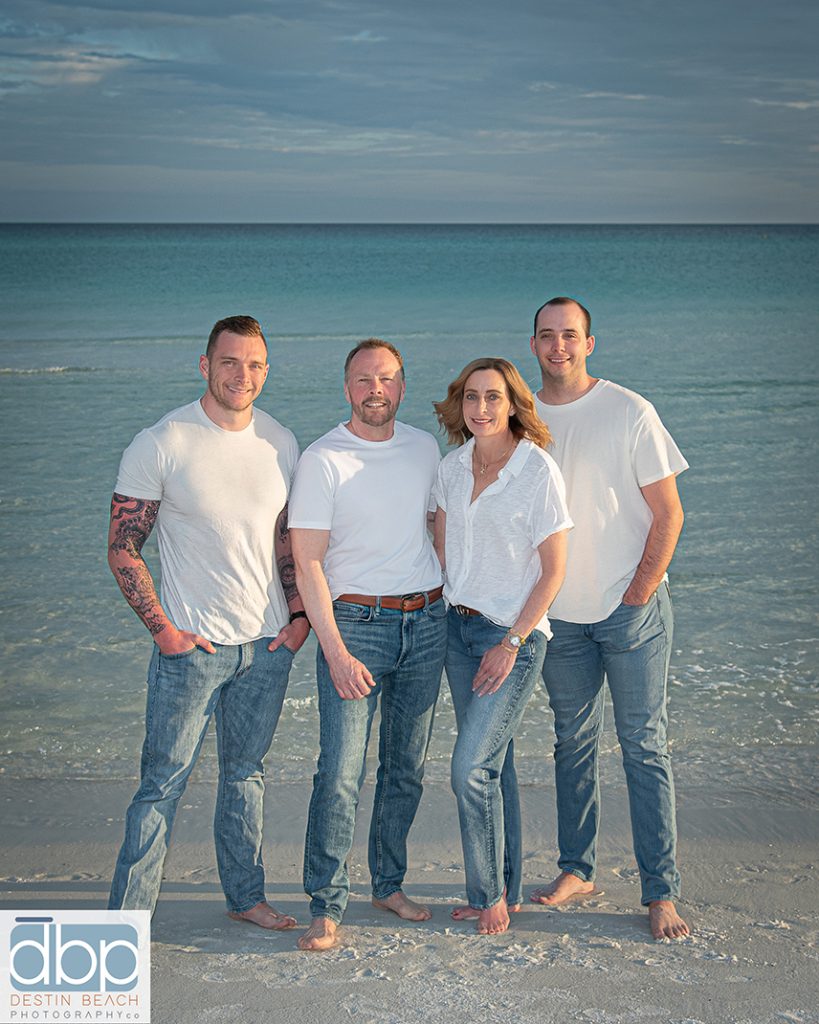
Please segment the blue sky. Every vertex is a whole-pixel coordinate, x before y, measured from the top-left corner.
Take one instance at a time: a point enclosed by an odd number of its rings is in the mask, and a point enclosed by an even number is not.
[[[6,0],[0,22],[0,220],[84,221],[667,222],[819,222],[819,6],[812,0],[688,0],[683,4],[657,0],[473,1],[393,0],[89,0],[83,3]]]

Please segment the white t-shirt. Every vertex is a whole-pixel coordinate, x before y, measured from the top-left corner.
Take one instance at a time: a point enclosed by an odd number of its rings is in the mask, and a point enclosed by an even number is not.
[[[576,527],[569,536],[567,576],[551,610],[552,618],[578,623],[595,623],[608,617],[619,605],[641,559],[653,516],[639,488],[684,471],[688,465],[651,404],[638,394],[606,380],[599,380],[587,394],[569,404],[547,405],[535,395],[536,409],[554,437],[553,455],[564,476],[569,510]]]
[[[262,410],[254,410],[251,423],[242,431],[223,430],[208,418],[199,400],[166,414],[159,422],[139,433],[123,454],[116,486],[117,493],[136,498],[161,502],[156,527],[162,572],[161,601],[168,616],[177,628],[194,632],[218,644],[234,645],[277,634],[290,618],[274,560],[275,521],[285,504],[299,452],[294,435]]]
[[[370,441],[357,437],[342,423],[307,447],[299,463],[289,505],[289,527],[331,531],[323,568],[333,599],[344,593],[384,596],[405,594],[434,589],[442,583],[442,572],[426,526],[426,512],[435,508],[431,495],[440,454],[437,442],[429,433],[396,421],[393,438],[383,441]]]
[[[493,622],[508,627],[513,625],[541,574],[541,563],[537,548],[551,534],[571,527],[562,476],[553,458],[529,440],[522,440],[496,480],[471,502],[473,486],[472,455],[475,440],[471,440],[445,457],[439,467],[435,496],[438,504],[446,513],[446,568],[445,597],[450,604],[461,604],[478,610]],[[547,616],[534,627],[551,637]]]

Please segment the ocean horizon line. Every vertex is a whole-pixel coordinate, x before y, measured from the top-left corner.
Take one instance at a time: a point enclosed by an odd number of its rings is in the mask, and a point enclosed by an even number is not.
[[[289,227],[438,228],[446,229],[465,228],[511,228],[518,229],[563,228],[579,229],[586,228],[715,228],[719,229],[734,228],[764,229],[783,228],[819,228],[819,221],[813,222],[780,221],[768,222],[739,221],[733,222],[711,221],[529,221],[318,221],[253,221],[187,220],[179,221],[85,220],[81,221],[57,220],[0,220],[0,227],[239,227],[246,228]]]

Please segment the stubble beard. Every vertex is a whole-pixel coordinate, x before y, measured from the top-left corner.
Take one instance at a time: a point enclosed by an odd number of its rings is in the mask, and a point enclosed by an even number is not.
[[[226,387],[222,387],[222,393],[215,387],[213,379],[208,377],[208,391],[215,402],[222,408],[231,412],[244,412],[252,405],[258,394],[252,391],[239,395],[232,392],[228,391]],[[233,399],[232,403],[226,396],[226,395]]]
[[[364,403],[358,406],[353,407],[356,416],[359,421],[368,426],[375,427],[380,427],[384,426],[396,418],[397,409],[390,401],[386,401],[383,407],[375,409],[368,408]]]

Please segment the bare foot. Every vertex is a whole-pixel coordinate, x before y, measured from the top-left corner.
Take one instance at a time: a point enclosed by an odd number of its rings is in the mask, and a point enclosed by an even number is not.
[[[372,897],[372,904],[376,907],[393,912],[402,919],[417,922],[429,920],[432,915],[428,907],[410,900],[400,889],[383,900]]]
[[[453,920],[467,920],[479,918],[481,911],[466,905],[461,905],[452,909],[450,915]],[[521,908],[520,904],[508,905],[507,909],[509,913],[514,913],[519,912]]]
[[[593,882],[587,882],[572,874],[563,871],[557,878],[547,885],[533,891],[530,898],[532,902],[552,906],[557,906],[570,901],[584,900],[596,895],[602,895],[601,891],[596,888]]]
[[[287,915],[280,914],[268,903],[264,901],[243,912],[228,912],[228,916],[233,920],[249,922],[267,930],[282,930],[294,927],[297,923],[295,918]]]
[[[690,934],[689,927],[677,912],[672,900],[656,900],[649,903],[649,922],[652,934],[656,940],[669,939],[680,939]]]
[[[299,949],[307,951],[323,951],[332,948],[337,940],[337,925],[333,920],[325,917],[315,917],[309,928],[298,938],[297,943]]]
[[[479,912],[478,921],[476,929],[479,934],[499,934],[504,932],[509,928],[510,920],[505,899],[502,896],[498,903],[489,908]]]

